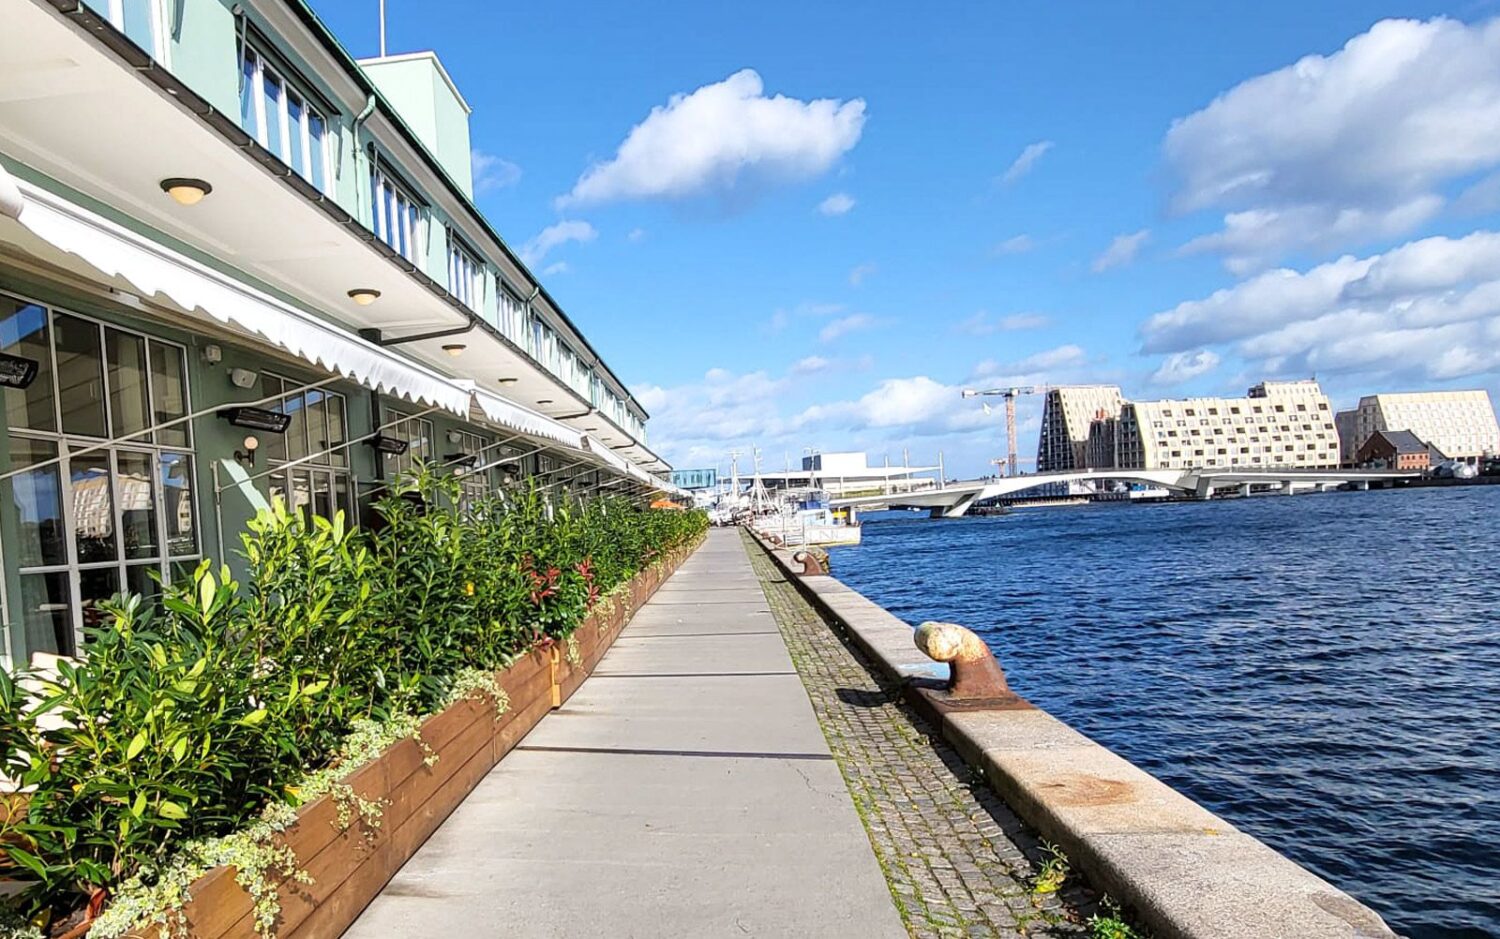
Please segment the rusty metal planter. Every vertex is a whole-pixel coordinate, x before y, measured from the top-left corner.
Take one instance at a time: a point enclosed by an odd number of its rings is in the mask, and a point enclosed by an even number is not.
[[[509,699],[509,708],[496,719],[493,702],[486,698],[460,701],[423,722],[419,736],[437,760],[429,765],[428,754],[414,738],[404,738],[342,780],[360,797],[386,803],[378,827],[367,827],[357,820],[348,828],[340,828],[340,807],[331,796],[323,796],[300,809],[297,821],[278,838],[296,854],[300,868],[313,877],[309,885],[284,880],[279,887],[281,912],[275,929],[279,939],[339,936],[476,785],[555,705],[578,689],[638,608],[696,547],[697,543],[664,557],[631,580],[629,609],[590,613],[576,633],[579,662],[570,662],[561,645],[535,648],[497,675]],[[256,939],[252,899],[235,880],[235,868],[220,866],[195,881],[183,912],[188,932],[195,939]],[[129,934],[140,939],[160,939],[155,927]]]

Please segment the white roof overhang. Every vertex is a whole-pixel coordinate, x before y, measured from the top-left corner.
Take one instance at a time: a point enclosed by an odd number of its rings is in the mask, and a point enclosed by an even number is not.
[[[391,353],[317,317],[132,232],[39,187],[20,182],[24,203],[16,219],[0,222],[0,240],[57,266],[82,271],[115,286],[191,316],[207,317],[268,342],[312,364],[376,390],[442,408],[467,417],[470,407],[470,392],[446,377]]]
[[[574,450],[584,450],[583,436],[574,429],[482,389],[473,389],[474,407],[478,417],[500,428],[540,440],[557,443]]]
[[[437,286],[415,274],[409,261],[393,260],[362,223],[321,206],[325,201],[275,158],[254,145],[229,138],[244,136],[220,115],[202,116],[141,75],[161,67],[150,62],[133,67],[42,3],[25,0],[0,0],[5,28],[0,30],[0,152],[101,206],[100,217],[117,213],[163,235],[155,240],[192,247],[179,252],[245,275],[229,279],[264,295],[284,297],[329,331],[376,328],[388,339],[463,326],[474,321]],[[472,380],[481,387],[506,378],[505,395],[581,428],[605,420],[607,442],[630,445],[627,454],[651,463],[656,456],[599,412],[580,417],[590,406],[556,377],[487,327],[481,325],[462,338],[418,340],[399,347],[436,375]],[[171,175],[204,179],[214,186],[210,196],[192,207],[179,206],[160,191],[160,180]],[[355,287],[380,290],[378,303],[357,307],[347,295]],[[461,359],[453,359],[442,347],[455,342],[468,345]]]

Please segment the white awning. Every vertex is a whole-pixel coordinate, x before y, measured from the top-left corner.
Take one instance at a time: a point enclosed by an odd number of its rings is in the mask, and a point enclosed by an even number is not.
[[[18,218],[24,203],[23,197],[16,183],[2,165],[0,167],[0,214],[12,218]]]
[[[490,422],[510,430],[536,438],[554,441],[576,450],[584,450],[583,435],[564,424],[525,408],[494,393],[476,388],[472,392],[475,404]],[[459,384],[472,386],[472,382],[462,382]]]
[[[399,357],[336,326],[71,203],[43,189],[22,181],[17,184],[25,199],[17,221],[50,246],[77,257],[110,279],[121,278],[144,296],[164,298],[185,312],[200,311],[213,319],[258,336],[308,362],[380,392],[441,407],[465,417],[470,413],[470,391],[443,375]]]
[[[622,474],[628,474],[629,462],[594,437],[585,435],[584,441],[587,448],[600,462],[616,472]]]

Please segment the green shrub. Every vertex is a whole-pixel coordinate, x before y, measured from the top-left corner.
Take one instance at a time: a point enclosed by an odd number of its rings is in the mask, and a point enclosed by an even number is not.
[[[57,676],[0,672],[0,771],[33,789],[25,815],[0,819],[0,878],[31,882],[7,902],[10,912],[40,924],[108,895],[129,880],[133,898],[172,896],[220,843],[244,852],[245,832],[272,832],[267,821],[324,791],[389,728],[415,729],[417,718],[473,692],[503,696],[485,676],[541,641],[566,640],[594,604],[661,554],[695,539],[707,525],[702,513],[644,511],[619,498],[557,506],[534,488],[504,493],[460,513],[457,481],[421,468],[375,504],[384,526],[373,533],[275,506],[252,522],[242,539],[248,574],[243,586],[205,560],[190,580],[165,587],[159,608],[135,596],[118,596],[104,605],[108,626],[91,631],[84,661],[61,664]]]

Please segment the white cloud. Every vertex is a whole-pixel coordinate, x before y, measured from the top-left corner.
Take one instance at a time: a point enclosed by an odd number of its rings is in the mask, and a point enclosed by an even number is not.
[[[1199,300],[1185,302],[1149,318],[1141,327],[1144,352],[1188,354],[1212,345],[1228,345],[1259,374],[1361,373],[1414,381],[1436,381],[1489,374],[1500,367],[1500,233],[1481,230],[1463,238],[1431,237],[1363,258],[1345,256],[1301,272],[1289,269],[1267,271]]]
[[[471,152],[471,165],[474,191],[476,195],[481,195],[514,185],[519,182],[523,172],[518,165],[502,158],[474,148]]]
[[[821,356],[813,355],[798,360],[791,368],[792,373],[798,375],[809,375],[826,371],[832,367],[833,363],[830,359]]]
[[[627,240],[632,243],[637,243],[641,241],[648,235],[644,228],[637,227],[632,229],[627,236]]]
[[[965,319],[955,326],[955,331],[974,336],[983,336],[1003,332],[1010,332],[1042,328],[1048,325],[1050,321],[1046,316],[1034,313],[1019,313],[997,318],[993,317],[986,311],[982,310]]]
[[[1151,382],[1162,385],[1177,385],[1211,371],[1219,365],[1221,360],[1219,355],[1211,350],[1203,349],[1195,351],[1174,353],[1168,356],[1152,376]]]
[[[856,287],[861,286],[864,280],[876,273],[879,267],[873,262],[867,262],[856,266],[850,271],[848,278],[850,285]]]
[[[1243,275],[1263,267],[1289,244],[1312,248],[1327,248],[1346,243],[1389,238],[1406,232],[1436,215],[1442,209],[1442,198],[1425,194],[1401,204],[1375,209],[1321,205],[1294,206],[1282,209],[1259,209],[1228,213],[1221,231],[1192,240],[1182,249],[1186,253],[1205,251],[1223,254],[1226,267],[1233,273]]]
[[[1092,262],[1092,270],[1096,273],[1101,273],[1109,269],[1129,264],[1133,261],[1150,236],[1150,229],[1143,229],[1133,233],[1117,235],[1105,250]]]
[[[972,381],[1001,386],[1016,386],[1075,383],[1087,377],[1087,372],[1092,367],[1085,349],[1075,344],[1065,344],[1034,353],[1017,360],[1006,362],[985,360],[977,364],[969,377]]]
[[[1027,145],[1000,178],[1001,183],[1007,185],[1012,184],[1031,171],[1037,163],[1054,145],[1052,141],[1044,140]]]
[[[687,94],[675,94],[632,129],[612,159],[591,166],[559,202],[564,205],[589,204],[626,199],[681,199],[704,195],[744,194],[767,184],[808,179],[824,173],[859,141],[865,118],[865,101],[824,99],[805,101],[780,95],[766,97],[760,74],[746,69]]]
[[[534,267],[540,264],[552,250],[570,242],[584,243],[595,240],[598,231],[588,222],[579,220],[566,220],[547,227],[523,245],[520,251],[520,258],[529,266]]]
[[[1500,173],[1494,173],[1467,187],[1455,200],[1453,206],[1455,212],[1466,215],[1477,215],[1500,211]]]
[[[1384,20],[1330,55],[1309,55],[1290,66],[1242,82],[1197,112],[1173,123],[1163,148],[1180,181],[1173,204],[1180,211],[1219,209],[1226,212],[1224,231],[1196,242],[1196,249],[1222,251],[1237,270],[1246,270],[1298,249],[1335,247],[1404,234],[1431,217],[1442,203],[1441,184],[1500,165],[1500,19],[1473,25],[1442,18],[1426,21]]]
[[[1029,235],[1021,234],[1004,240],[996,244],[991,250],[991,254],[995,256],[1003,256],[1028,252],[1035,247],[1034,241]]]
[[[561,274],[568,272],[570,266],[564,261],[559,261],[547,266],[542,272],[544,276],[549,276]]]
[[[846,193],[838,192],[829,196],[820,203],[817,208],[820,213],[830,217],[841,216],[848,213],[856,205],[856,200]]]
[[[828,343],[849,334],[869,328],[875,324],[875,319],[867,314],[858,313],[834,319],[821,329],[818,335],[820,342]]]

